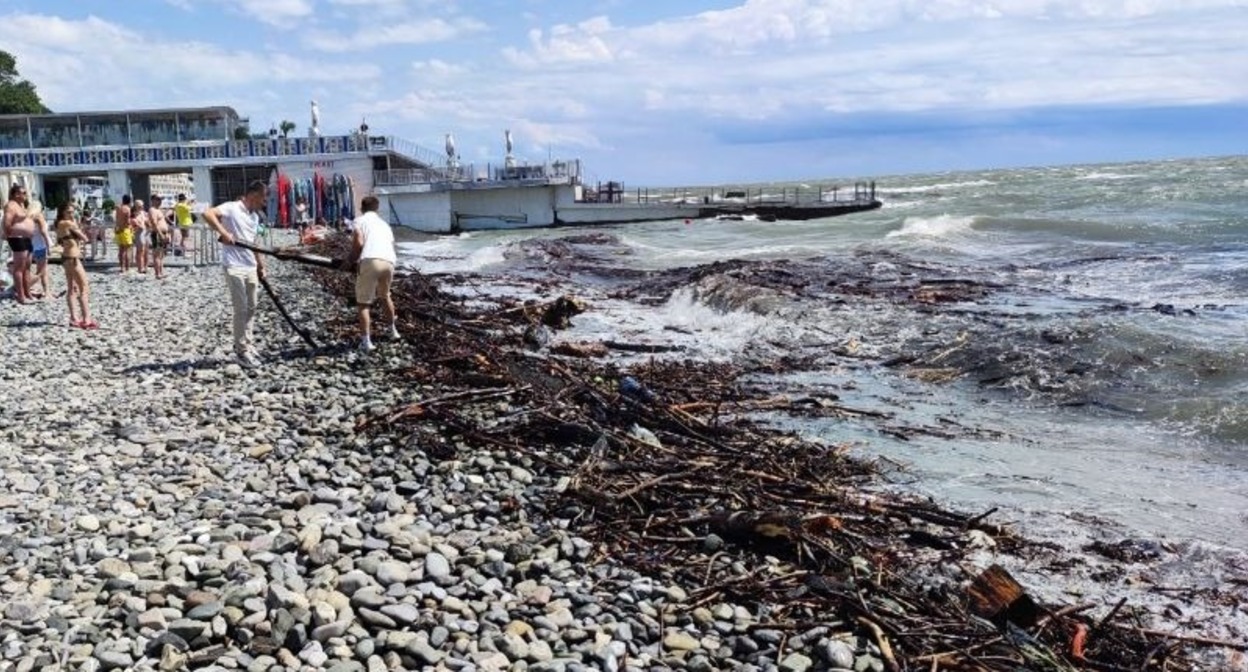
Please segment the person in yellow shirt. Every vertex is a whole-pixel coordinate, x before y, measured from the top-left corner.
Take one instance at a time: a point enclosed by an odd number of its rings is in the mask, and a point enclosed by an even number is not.
[[[182,254],[186,254],[187,244],[194,219],[190,205],[185,194],[181,193],[176,196],[176,202],[173,209],[175,222],[179,231],[179,243],[178,248]]]

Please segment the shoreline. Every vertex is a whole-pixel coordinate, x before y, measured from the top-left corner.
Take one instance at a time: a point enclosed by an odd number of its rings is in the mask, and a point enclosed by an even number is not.
[[[730,592],[706,602],[689,575],[643,576],[577,527],[595,506],[583,497],[569,510],[568,464],[595,443],[574,436],[524,435],[524,451],[511,450],[490,432],[510,418],[532,415],[526,399],[556,400],[568,384],[613,367],[520,352],[521,322],[504,322],[488,310],[477,316],[418,275],[405,279],[399,319],[406,342],[385,344],[365,359],[344,342],[354,316],[340,296],[345,276],[273,264],[274,285],[282,299],[324,347],[311,357],[262,295],[257,340],[268,362],[257,372],[245,372],[228,357],[228,302],[217,266],[173,269],[162,284],[91,270],[92,312],[103,328],[91,333],[64,327],[64,300],[33,306],[0,305],[10,350],[0,382],[3,485],[0,494],[1,569],[6,575],[0,617],[20,643],[3,645],[0,669],[51,669],[62,660],[77,669],[177,669],[180,663],[208,669],[313,668],[375,670],[399,668],[562,669],[670,666],[683,668],[884,669],[889,665],[877,635],[858,623],[775,626],[772,607],[732,599]],[[774,568],[751,543],[729,544],[699,556],[715,567],[714,556]],[[670,438],[679,432],[656,424],[655,409],[627,407],[633,416]],[[966,578],[945,558],[950,595],[961,595]],[[613,438],[628,428],[603,423],[621,457],[640,446]],[[462,345],[458,360],[436,361],[428,352]],[[566,400],[567,424],[580,425],[576,397]],[[612,410],[620,403],[605,389],[590,393]],[[519,372],[532,390],[509,394]],[[599,494],[634,484],[597,482]],[[680,542],[653,542],[657,551]]]

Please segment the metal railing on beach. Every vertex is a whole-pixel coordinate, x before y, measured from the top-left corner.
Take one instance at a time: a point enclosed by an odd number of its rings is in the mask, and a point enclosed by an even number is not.
[[[217,240],[217,234],[205,225],[197,223],[193,225],[191,239],[193,245],[182,254],[194,265],[207,265],[220,263],[221,245]],[[273,228],[266,228],[257,237],[257,244],[267,247],[273,247],[274,232]]]
[[[175,233],[165,261],[174,265],[182,264],[196,266],[216,264],[220,263],[220,245],[214,232],[202,223],[196,223],[190,229],[186,241],[181,230]],[[87,233],[89,240],[86,251],[88,261],[108,263],[112,261],[109,257],[110,242],[114,239],[112,225],[89,226]],[[259,243],[268,247],[272,246],[274,237],[273,230],[267,228],[258,238]]]

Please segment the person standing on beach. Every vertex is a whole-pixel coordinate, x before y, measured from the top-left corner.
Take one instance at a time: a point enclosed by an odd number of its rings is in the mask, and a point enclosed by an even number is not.
[[[49,228],[44,215],[42,203],[36,200],[31,202],[28,211],[28,215],[35,225],[32,237],[32,262],[34,266],[33,279],[39,284],[41,293],[37,294],[32,291],[30,295],[37,298],[49,296],[48,259],[50,244]]]
[[[352,267],[358,267],[355,291],[361,341],[359,346],[365,353],[374,349],[370,332],[370,304],[380,295],[383,305],[383,316],[389,323],[389,338],[399,339],[396,323],[396,314],[390,291],[395,265],[397,261],[393,232],[389,224],[377,214],[379,200],[371,195],[363,198],[361,205],[362,215],[354,220],[352,250],[346,262]]]
[[[131,268],[130,250],[134,243],[133,232],[131,222],[132,213],[131,204],[131,197],[128,193],[122,196],[121,206],[117,207],[114,214],[115,218],[114,235],[118,250],[118,261],[122,276]]]
[[[161,280],[165,278],[164,267],[164,258],[172,237],[172,233],[164,212],[161,208],[162,197],[154,194],[151,198],[150,220],[148,228],[151,236],[151,249],[152,263],[156,279]]]
[[[131,227],[133,231],[133,242],[135,254],[135,264],[139,273],[147,274],[149,244],[150,240],[147,235],[150,228],[150,216],[143,201],[135,199],[131,217]]]
[[[27,212],[28,198],[25,186],[14,183],[9,190],[8,200],[5,206],[2,223],[3,233],[12,255],[11,273],[13,277],[16,301],[20,304],[33,303],[34,299],[29,292],[29,280],[28,276],[33,246],[32,239],[35,224]]]
[[[176,198],[176,202],[174,206],[174,216],[176,224],[180,234],[178,248],[181,254],[185,255],[187,248],[187,241],[189,237],[193,223],[193,216],[190,204],[188,202],[185,194],[179,193]]]
[[[235,245],[235,241],[254,243],[259,225],[257,212],[264,207],[267,197],[267,184],[257,180],[250,183],[240,199],[209,208],[202,214],[203,220],[217,235],[223,246],[221,257],[233,311],[233,349],[240,365],[246,368],[256,368],[260,363],[253,342],[253,327],[258,295],[258,282],[266,276],[263,259],[251,251]]]
[[[65,273],[67,289],[66,294],[70,326],[85,329],[98,329],[98,324],[90,318],[89,303],[89,291],[87,277],[82,261],[81,244],[90,240],[74,221],[72,204],[67,202],[58,208],[55,226],[55,231],[58,243],[62,248],[62,267]],[[74,313],[75,300],[80,310],[80,319],[75,320]]]

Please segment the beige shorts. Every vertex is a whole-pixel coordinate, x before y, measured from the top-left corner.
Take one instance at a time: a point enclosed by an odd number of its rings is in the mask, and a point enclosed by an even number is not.
[[[361,261],[355,287],[356,301],[357,305],[366,306],[370,304],[380,295],[384,297],[389,295],[391,282],[393,277],[394,265],[390,262],[378,259],[366,259]]]

